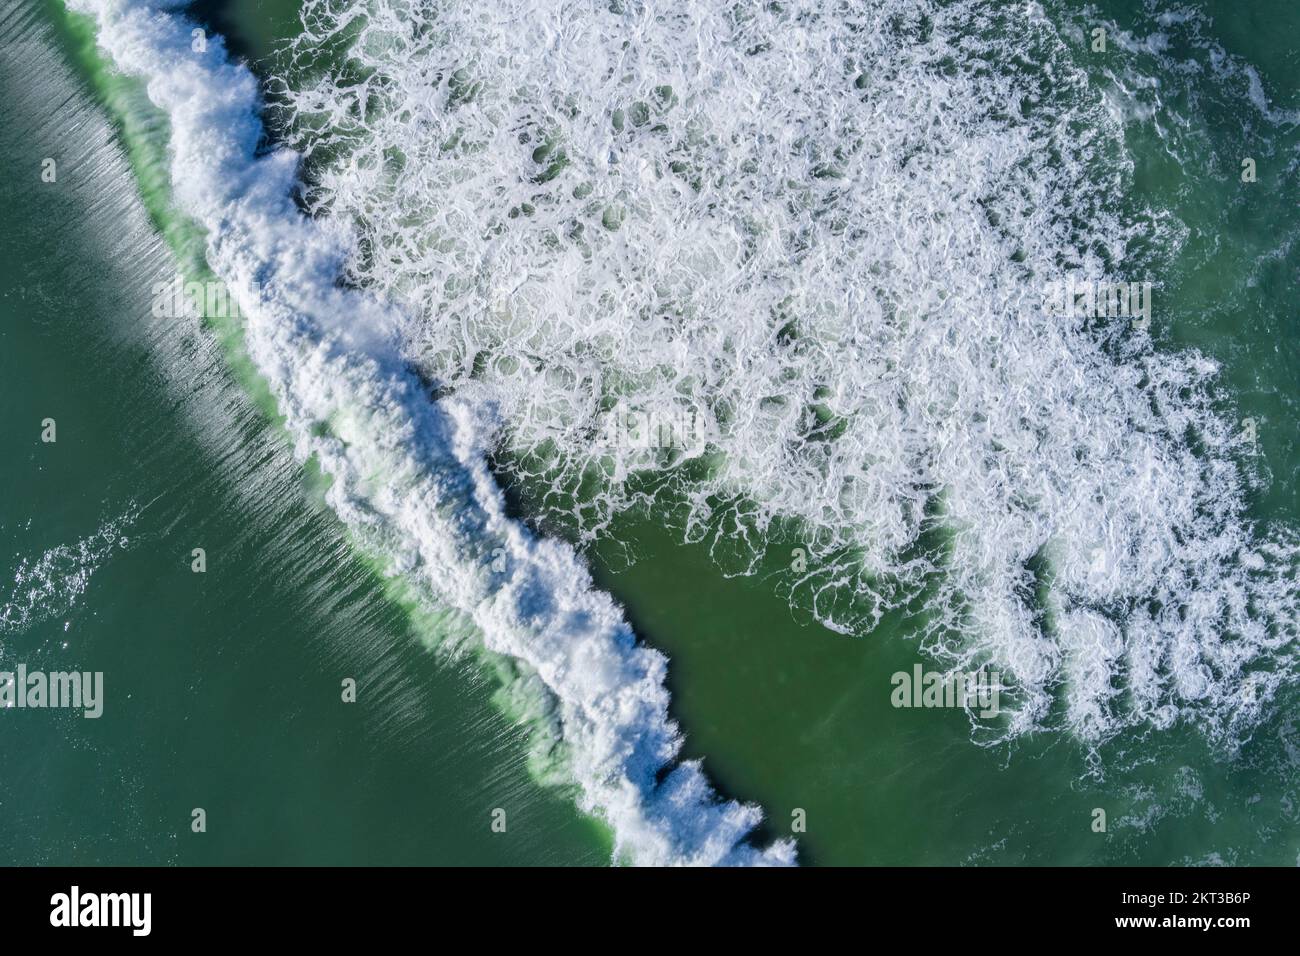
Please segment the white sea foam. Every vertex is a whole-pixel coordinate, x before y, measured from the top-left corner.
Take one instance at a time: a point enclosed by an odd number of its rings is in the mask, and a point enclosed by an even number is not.
[[[337,280],[351,254],[350,231],[304,218],[291,201],[298,158],[287,150],[259,156],[258,85],[246,68],[229,62],[221,39],[209,37],[205,51],[192,50],[192,23],[160,3],[137,0],[68,0],[71,8],[96,18],[100,46],[120,69],[145,81],[151,100],[167,114],[171,126],[172,182],[178,206],[208,232],[208,262],[230,286],[245,316],[249,352],[273,390],[301,457],[313,455],[334,479],[328,501],[357,534],[443,602],[473,618],[490,650],[512,657],[540,677],[557,702],[568,759],[585,808],[609,820],[621,855],[640,863],[792,863],[794,844],[784,840],[760,850],[745,840],[762,815],[757,807],[718,799],[697,762],[675,762],[682,740],[668,713],[664,656],[638,644],[615,603],[595,588],[572,547],[536,537],[506,516],[500,492],[484,461],[496,427],[491,409],[479,399],[455,397],[432,401],[395,349],[402,318],[369,296],[341,288]]]
[[[134,510],[128,510],[124,515],[106,521],[92,533],[70,545],[58,545],[43,552],[38,559],[19,556],[8,590],[10,595],[0,604],[0,634],[21,632],[41,622],[66,613],[74,607],[89,585],[92,576],[115,550],[127,548],[129,541],[126,531],[134,517]]]
[[[1280,684],[1295,678],[1297,544],[1289,530],[1256,529],[1246,516],[1240,428],[1222,409],[1213,362],[1192,351],[1159,350],[1131,322],[1057,318],[1042,307],[1045,288],[1064,279],[1155,281],[1155,322],[1161,322],[1159,276],[1145,272],[1176,252],[1186,228],[1167,212],[1126,208],[1125,116],[1074,66],[1061,35],[1036,4],[795,1],[771,4],[613,0],[607,4],[448,0],[310,0],[276,88],[287,126],[314,161],[308,207],[362,237],[348,275],[416,313],[401,329],[403,353],[470,408],[500,408],[516,477],[539,476],[552,491],[546,502],[585,542],[603,533],[613,515],[648,500],[638,476],[659,475],[657,504],[684,502],[686,535],[756,560],[778,523],[794,518],[808,541],[808,569],[790,582],[792,599],[841,631],[866,631],[889,609],[923,598],[932,616],[924,646],[957,669],[996,668],[1014,684],[1013,704],[993,740],[1057,725],[1094,744],[1129,726],[1186,720],[1228,742],[1239,740]],[[707,415],[714,447],[686,470],[683,449],[601,442],[610,408],[620,402],[653,421]]]

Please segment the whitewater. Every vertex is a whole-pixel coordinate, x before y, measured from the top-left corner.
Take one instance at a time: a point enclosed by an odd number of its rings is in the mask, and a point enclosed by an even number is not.
[[[1012,679],[1001,719],[977,729],[987,743],[1058,728],[1092,748],[1127,728],[1188,723],[1229,746],[1242,741],[1295,670],[1298,544],[1289,528],[1257,528],[1246,515],[1252,477],[1213,362],[1197,352],[1160,349],[1131,321],[1049,314],[1046,290],[1067,279],[1136,281],[1179,246],[1181,223],[1161,210],[1120,210],[1130,172],[1121,120],[1069,62],[1064,40],[1037,5],[613,3],[599,9],[573,5],[307,1],[302,30],[272,88],[292,149],[266,150],[257,80],[169,5],[121,0],[68,0],[96,20],[101,48],[122,71],[142,79],[171,124],[171,178],[177,206],[207,232],[209,263],[240,303],[250,355],[272,389],[301,459],[314,458],[333,480],[327,499],[365,547],[472,622],[488,649],[521,662],[546,692],[582,807],[610,823],[620,857],[639,863],[794,863],[794,843],[751,844],[761,809],[717,797],[698,763],[678,761],[682,735],[670,717],[664,656],[638,643],[617,604],[595,587],[575,546],[535,534],[507,515],[499,478],[541,482],[547,507],[584,545],[606,533],[617,513],[671,505],[688,540],[707,540],[742,572],[794,526],[809,557],[785,583],[792,601],[836,631],[865,634],[892,608],[925,607],[924,650],[952,670],[995,669]],[[682,445],[610,440],[610,415],[699,424],[706,441]]]
[[[1014,677],[1004,720],[975,725],[976,738],[994,744],[1050,727],[1096,747],[1128,728],[1188,722],[1228,747],[1237,746],[1296,668],[1297,550],[1294,529],[1258,527],[1247,517],[1249,491],[1266,480],[1251,469],[1248,436],[1206,355],[1154,345],[1151,323],[1097,310],[1062,316],[1048,302],[1062,284],[1150,283],[1159,320],[1166,272],[1189,232],[1173,211],[1132,204],[1124,88],[1159,91],[1159,79],[1130,65],[1116,89],[1102,88],[1077,64],[1090,39],[1077,24],[1058,25],[1038,3],[609,3],[310,0],[273,81],[276,114],[311,169],[305,202],[314,215],[348,223],[360,239],[347,276],[406,308],[402,354],[452,393],[502,410],[501,478],[540,489],[538,509],[582,544],[607,536],[616,515],[637,510],[707,544],[727,572],[752,572],[776,542],[800,547],[779,587],[829,629],[862,636],[892,611],[923,609],[922,648],[955,672],[992,668]],[[1251,68],[1211,49],[1206,59],[1228,89],[1280,130],[1295,119],[1270,107]],[[1188,12],[1164,18],[1168,30],[1198,27]],[[1138,44],[1112,27],[1114,44]]]
[[[73,1],[69,7],[95,17],[100,47],[123,72],[140,78],[171,123],[171,176],[177,206],[208,232],[208,262],[232,290],[244,312],[249,353],[271,386],[301,458],[314,457],[334,480],[327,499],[347,524],[391,559],[395,569],[418,578],[442,601],[473,619],[488,649],[521,661],[536,673],[557,703],[570,770],[580,786],[582,808],[605,819],[616,833],[616,856],[642,864],[791,864],[794,844],[781,840],[762,850],[744,841],[761,817],[759,808],[717,798],[697,762],[675,762],[682,736],[668,715],[664,656],[639,644],[611,598],[592,588],[588,573],[572,547],[537,538],[505,515],[502,496],[486,466],[485,445],[493,431],[488,409],[452,398],[433,401],[393,346],[398,316],[372,297],[342,288],[337,281],[348,251],[348,238],[301,215],[292,199],[298,158],[287,150],[260,155],[259,87],[250,71],[230,61],[218,36],[194,49],[194,23],[162,5],[125,0]]]

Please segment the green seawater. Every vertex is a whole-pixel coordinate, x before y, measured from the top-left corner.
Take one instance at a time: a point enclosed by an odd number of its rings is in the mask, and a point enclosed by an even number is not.
[[[610,858],[609,834],[575,809],[570,791],[540,784],[526,767],[527,737],[493,701],[494,679],[472,662],[449,662],[424,649],[422,627],[354,550],[321,499],[310,470],[298,467],[220,325],[150,318],[150,287],[174,275],[186,247],[149,178],[149,157],[127,155],[123,122],[84,56],[84,41],[54,7],[23,0],[0,7],[0,150],[10,174],[0,184],[0,450],[0,599],[26,612],[22,627],[0,626],[0,666],[104,671],[105,716],[35,711],[0,713],[0,863],[293,863],[602,864]],[[1295,864],[1300,861],[1300,695],[1289,689],[1238,752],[1214,748],[1188,727],[1119,737],[1094,760],[1079,743],[1048,733],[1002,748],[975,747],[961,711],[893,709],[890,676],[918,664],[914,621],[894,616],[868,635],[835,635],[792,611],[776,585],[798,540],[778,541],[755,576],[726,578],[707,554],[645,515],[622,519],[612,536],[629,547],[600,546],[591,554],[597,582],[619,598],[642,639],[668,654],[675,715],[719,790],[767,809],[763,838],[797,832],[801,861],[816,864]],[[1191,236],[1163,282],[1152,331],[1162,348],[1194,346],[1219,360],[1232,415],[1259,423],[1258,466],[1270,479],[1254,503],[1256,518],[1300,524],[1300,324],[1295,295],[1300,279],[1297,126],[1264,124],[1207,76],[1192,76],[1161,91],[1199,123],[1172,148],[1146,124],[1133,124],[1125,146],[1135,162],[1132,202],[1174,209]],[[1214,40],[1257,71],[1274,110],[1300,110],[1300,8],[1285,0],[1238,3],[1196,3],[1213,18]],[[293,0],[201,3],[195,12],[256,68],[297,25]],[[1046,5],[1060,24],[1111,21],[1147,32],[1153,11],[1117,1]],[[17,44],[37,41],[44,70],[15,69]],[[1082,59],[1100,85],[1121,65],[1113,46],[1110,58]],[[58,182],[40,182],[41,160],[59,157]],[[1257,160],[1258,182],[1239,181],[1242,156]],[[357,679],[358,703],[340,700],[345,677]],[[507,810],[507,832],[491,832],[493,809]],[[192,810],[206,810],[207,833],[191,832]],[[44,419],[56,419],[57,442],[40,441]],[[206,550],[207,572],[190,571],[195,547]],[[1106,833],[1095,832],[1096,809],[1106,811]]]

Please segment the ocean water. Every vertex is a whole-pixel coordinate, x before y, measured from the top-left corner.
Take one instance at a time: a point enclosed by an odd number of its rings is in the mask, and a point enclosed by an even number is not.
[[[1300,13],[1287,4],[817,4],[207,3],[185,13],[134,0],[21,1],[3,12],[5,153],[19,172],[6,186],[4,377],[6,587],[0,662],[105,671],[106,717],[6,712],[6,751],[25,755],[0,800],[14,862],[826,863],[1297,863],[1297,332]],[[893,676],[916,668],[1000,674],[1000,709],[895,707]],[[1144,288],[1148,310],[1059,315],[1050,293],[1062,281]],[[220,286],[239,307],[158,319],[157,285],[177,275]],[[192,807],[209,810],[209,832],[190,831]]]

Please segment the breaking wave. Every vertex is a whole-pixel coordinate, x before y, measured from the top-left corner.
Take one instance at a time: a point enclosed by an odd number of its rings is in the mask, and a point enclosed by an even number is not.
[[[300,458],[314,457],[333,480],[327,499],[370,552],[387,556],[391,569],[419,582],[430,596],[474,622],[488,650],[515,659],[551,696],[582,807],[608,821],[615,834],[617,858],[648,864],[685,863],[787,864],[795,861],[790,840],[759,848],[748,838],[762,811],[717,797],[696,761],[678,761],[682,737],[668,714],[664,656],[639,644],[613,600],[595,588],[575,551],[564,543],[538,538],[506,515],[501,492],[486,466],[486,452],[497,425],[487,405],[457,395],[434,400],[394,347],[402,317],[375,297],[341,287],[339,273],[352,252],[350,231],[305,218],[293,203],[298,157],[286,150],[263,153],[258,84],[248,69],[229,60],[221,38],[196,36],[197,26],[165,4],[130,0],[69,0],[70,8],[95,18],[100,47],[120,70],[145,82],[149,97],[170,122],[172,187],[177,207],[206,231],[208,263],[231,289],[245,318],[247,348],[275,396]]]
[[[760,809],[717,798],[697,762],[680,762],[662,655],[638,643],[614,601],[593,587],[578,550],[607,534],[615,516],[640,509],[675,523],[687,540],[708,541],[725,569],[745,573],[793,538],[807,555],[783,580],[792,604],[843,633],[865,633],[894,609],[919,611],[922,648],[953,670],[997,669],[1010,684],[998,723],[977,728],[981,743],[1059,727],[1093,747],[1129,727],[1189,724],[1231,746],[1296,673],[1297,541],[1290,528],[1256,526],[1246,512],[1254,476],[1214,362],[1196,351],[1154,347],[1146,324],[1117,314],[1054,314],[1047,291],[1062,282],[1153,282],[1158,323],[1162,272],[1187,231],[1172,213],[1132,204],[1122,118],[1073,61],[1067,39],[1040,6],[934,2],[591,3],[306,0],[302,26],[271,85],[276,123],[295,150],[266,151],[257,80],[213,38],[196,50],[188,19],[141,0],[68,0],[97,19],[101,46],[171,120],[175,202],[208,233],[208,261],[239,301],[252,358],[272,389],[302,458],[314,457],[333,479],[328,500],[366,547],[475,625],[488,649],[523,663],[526,682],[545,687],[583,807],[611,823],[620,855],[642,863],[791,863],[793,844],[753,845]],[[538,510],[577,543],[539,537],[506,514],[500,480],[539,490]]]

